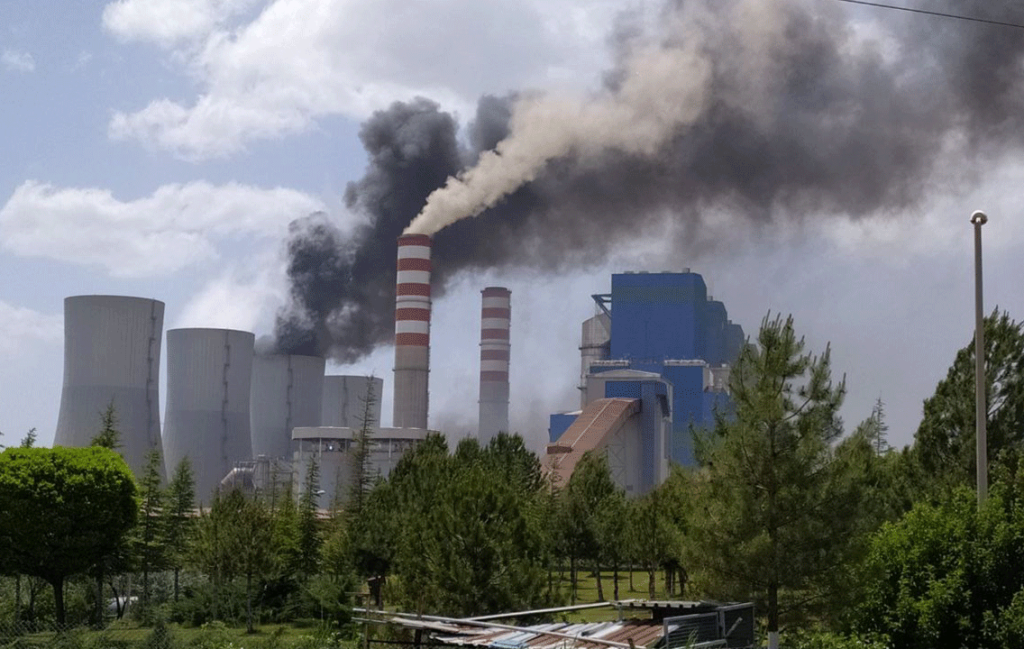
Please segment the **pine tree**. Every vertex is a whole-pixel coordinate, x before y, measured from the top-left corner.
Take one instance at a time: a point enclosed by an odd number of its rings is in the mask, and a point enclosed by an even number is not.
[[[143,577],[142,608],[147,609],[149,602],[149,576],[153,571],[162,569],[165,564],[166,552],[166,538],[164,510],[165,504],[165,495],[161,487],[161,468],[162,460],[160,452],[154,449],[147,454],[145,470],[139,482],[140,509],[139,516],[139,524],[134,535],[133,546]]]
[[[118,418],[113,399],[111,399],[104,411],[100,413],[101,421],[101,430],[91,441],[90,445],[116,450],[121,448],[121,433],[118,427]]]
[[[317,518],[318,514],[318,503],[320,495],[319,465],[315,457],[311,457],[303,485],[303,492],[299,503],[297,527],[298,555],[298,572],[307,577],[317,574],[319,561],[319,554],[322,541]]]
[[[803,339],[797,338],[791,318],[764,318],[755,345],[747,345],[732,372],[730,386],[735,408],[735,419],[718,418],[713,432],[698,439],[698,456],[703,467],[694,479],[696,501],[689,524],[691,565],[703,573],[712,597],[745,598],[752,596],[768,617],[769,647],[777,647],[782,611],[798,612],[806,599],[817,600],[816,578],[840,565],[849,536],[845,530],[856,520],[860,489],[840,474],[833,460],[832,443],[842,434],[838,411],[845,393],[845,382],[833,382],[828,347],[822,355],[806,353]]]
[[[378,398],[375,392],[373,376],[369,376],[366,381],[366,394],[361,398],[363,410],[359,418],[360,427],[353,441],[351,479],[346,507],[350,524],[359,518],[364,508],[367,495],[373,486],[374,480],[370,458],[371,449],[370,447],[372,434],[377,423],[373,415]]]
[[[976,478],[975,344],[971,342],[958,351],[946,377],[939,382],[933,395],[925,400],[923,418],[915,436],[915,451],[923,467],[937,486],[974,485]],[[1013,467],[1024,455],[1024,323],[1013,320],[1008,313],[995,310],[984,319],[985,367],[988,454],[994,472],[1001,463]]]
[[[165,542],[168,562],[174,573],[174,600],[179,601],[179,580],[180,572],[186,561],[188,548],[194,532],[195,484],[190,461],[186,455],[179,463],[175,470],[167,491],[165,515]]]
[[[887,437],[888,427],[885,419],[884,403],[880,396],[876,402],[869,417],[859,425],[855,430],[854,435],[861,435],[869,442],[876,455],[882,455],[891,450]]]

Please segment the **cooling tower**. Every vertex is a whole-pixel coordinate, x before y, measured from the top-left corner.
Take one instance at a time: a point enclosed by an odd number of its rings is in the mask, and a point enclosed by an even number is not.
[[[175,329],[167,332],[167,400],[163,434],[166,470],[169,476],[185,457],[189,458],[194,471],[197,500],[206,504],[221,480],[239,461],[248,460],[253,456],[250,435],[250,395],[254,349],[254,334],[242,331],[198,328],[194,329]]]
[[[292,456],[291,432],[294,427],[314,427],[320,425],[322,405],[325,361],[322,357],[291,355],[257,355],[253,362],[250,409],[252,451],[255,458],[262,455],[274,458],[283,457],[290,460]]]
[[[364,413],[370,418],[369,426],[380,427],[381,402],[383,379],[363,376],[325,376],[324,382],[321,426],[335,427],[362,428]],[[368,390],[372,386],[373,401],[367,404]],[[370,412],[365,412],[368,405]]]
[[[64,378],[59,415],[54,444],[58,446],[86,447],[101,430],[101,415],[112,402],[116,411],[121,447],[119,451],[137,476],[141,476],[146,464],[145,459],[150,449],[161,449],[159,413],[159,369],[164,307],[163,302],[144,298],[113,296],[77,296],[65,298],[65,335]]]
[[[479,422],[478,439],[484,445],[500,432],[509,432],[509,370],[510,348],[510,290],[502,287],[489,287],[482,291],[481,335],[480,354]]]
[[[394,394],[393,427],[427,429],[429,401],[429,336],[431,307],[430,288],[431,264],[431,239],[425,235],[402,235],[398,241],[396,292]]]

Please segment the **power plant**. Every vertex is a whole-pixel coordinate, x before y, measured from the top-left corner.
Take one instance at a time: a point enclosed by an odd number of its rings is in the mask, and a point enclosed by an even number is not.
[[[709,297],[703,277],[686,269],[682,272],[630,272],[612,275],[612,293],[592,296],[599,313],[583,323],[581,342],[581,411],[554,414],[550,417],[548,463],[555,475],[566,481],[582,454],[591,450],[606,450],[615,481],[629,493],[645,493],[666,478],[669,462],[691,467],[695,462],[691,429],[713,426],[716,413],[728,414],[731,406],[728,390],[730,366],[738,357],[744,342],[743,328],[729,320],[724,304]]]
[[[253,333],[223,329],[175,329],[167,332],[167,406],[162,440],[159,425],[158,381],[164,304],[151,299],[105,296],[68,297],[65,302],[65,375],[56,445],[87,446],[99,431],[101,412],[113,403],[122,435],[122,451],[136,475],[141,475],[147,451],[162,448],[167,474],[187,457],[194,467],[197,495],[202,503],[224,484],[265,491],[287,480],[301,493],[306,475],[319,475],[317,501],[321,507],[344,503],[360,456],[366,477],[386,476],[402,456],[428,434],[429,398],[432,244],[430,236],[415,234],[398,238],[395,292],[395,348],[392,427],[382,427],[380,401],[385,382],[377,377],[325,376],[326,359],[318,356],[254,353]],[[711,425],[716,413],[729,413],[728,375],[744,341],[742,328],[729,320],[724,304],[709,297],[702,276],[685,272],[628,272],[611,275],[611,292],[592,296],[598,312],[582,324],[580,346],[580,410],[551,415],[545,465],[556,481],[567,481],[581,456],[592,449],[606,453],[616,482],[631,494],[644,494],[666,478],[672,461],[686,466],[694,462],[690,430]],[[510,428],[511,290],[494,286],[481,290],[478,441],[483,445]]]
[[[120,452],[136,475],[142,474],[149,451],[161,448],[159,395],[159,377],[164,309],[164,302],[144,298],[96,295],[67,297],[64,302],[64,379],[54,444],[60,446],[88,446],[101,430],[103,413],[113,405],[117,429],[120,433]]]
[[[197,501],[206,504],[224,476],[239,462],[253,457],[250,427],[250,397],[253,369],[255,337],[253,333],[235,330],[194,328],[168,330],[167,335],[167,400],[163,433],[164,462],[168,476],[186,456],[193,468]]]

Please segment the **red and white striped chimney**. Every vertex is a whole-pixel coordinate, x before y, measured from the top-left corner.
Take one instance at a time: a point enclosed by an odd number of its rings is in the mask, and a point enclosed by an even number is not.
[[[408,234],[398,238],[396,293],[393,427],[427,429],[429,398],[429,337],[431,306],[430,280],[431,276],[431,240],[428,235]]]
[[[510,290],[503,287],[489,287],[482,290],[479,420],[478,438],[481,444],[486,444],[500,432],[509,432],[509,370],[510,348]]]

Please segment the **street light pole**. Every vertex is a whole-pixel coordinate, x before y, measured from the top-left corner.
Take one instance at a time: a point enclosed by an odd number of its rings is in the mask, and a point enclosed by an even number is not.
[[[976,319],[975,339],[976,439],[977,500],[979,508],[983,505],[987,497],[988,484],[987,473],[988,466],[987,457],[987,407],[985,389],[985,362],[982,264],[982,243],[981,228],[989,219],[983,211],[974,211],[970,220],[974,227],[975,271],[975,313]]]

